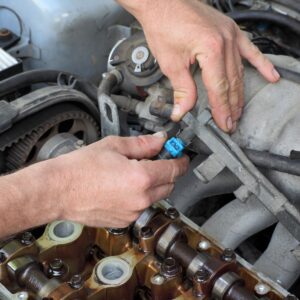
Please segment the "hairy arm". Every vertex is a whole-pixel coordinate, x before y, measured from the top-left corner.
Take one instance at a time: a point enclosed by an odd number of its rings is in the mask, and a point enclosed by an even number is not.
[[[51,164],[46,162],[41,163],[31,166],[12,174],[0,177],[0,210],[1,214],[0,223],[0,237],[4,237],[17,232],[36,226],[44,224],[60,217],[61,207],[59,202],[56,202],[57,197],[60,192],[60,188],[56,166],[55,160]]]

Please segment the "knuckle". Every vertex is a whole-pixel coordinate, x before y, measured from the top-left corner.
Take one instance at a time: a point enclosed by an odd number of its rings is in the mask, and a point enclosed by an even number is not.
[[[223,53],[224,47],[224,40],[221,34],[216,34],[209,38],[208,44],[213,54],[218,54]]]
[[[141,172],[140,170],[139,181],[139,183],[140,189],[144,191],[145,190],[149,189],[151,187],[152,183],[151,177],[150,176],[143,168]]]

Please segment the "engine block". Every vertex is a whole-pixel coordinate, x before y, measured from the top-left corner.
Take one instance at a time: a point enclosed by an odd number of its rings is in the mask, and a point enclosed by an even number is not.
[[[42,235],[36,239],[33,233],[25,232],[3,243],[0,254],[0,299],[41,299],[45,300],[68,299],[111,299],[222,299],[233,300],[262,298],[271,300],[291,299],[287,292],[278,285],[255,271],[252,267],[230,249],[223,249],[210,237],[166,202],[162,202],[154,208],[150,208],[144,212],[132,227],[123,229],[99,228],[92,228],[68,221],[56,221],[46,226]]]

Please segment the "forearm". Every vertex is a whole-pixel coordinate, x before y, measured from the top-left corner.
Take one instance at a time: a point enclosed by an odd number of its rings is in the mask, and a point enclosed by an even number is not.
[[[60,201],[58,201],[59,185],[56,172],[53,168],[56,164],[54,163],[45,162],[34,165],[9,175],[0,177],[0,210],[1,214],[0,223],[0,238],[33,227],[47,223],[59,218],[61,209],[60,206]]]

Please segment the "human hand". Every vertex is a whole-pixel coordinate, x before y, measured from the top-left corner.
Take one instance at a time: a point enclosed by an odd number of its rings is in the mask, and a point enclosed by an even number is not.
[[[116,137],[109,137],[79,150],[55,159],[55,165],[61,178],[60,183],[64,186],[61,204],[62,210],[61,218],[76,221],[93,227],[125,227],[138,218],[141,212],[155,202],[168,196],[173,189],[176,178],[184,174],[188,167],[188,159],[184,158],[173,160],[163,160],[157,161],[145,160],[158,154],[166,140],[162,134],[157,136],[153,135],[126,138]]]
[[[220,128],[227,132],[234,131],[238,120],[241,116],[243,105],[243,68],[241,57],[246,58],[269,82],[276,82],[280,77],[272,64],[246,36],[231,19],[198,0],[119,0],[118,2],[122,5],[138,19],[143,27],[151,51],[158,61],[162,71],[170,80],[174,89],[174,100],[175,104],[172,117],[176,121],[180,120],[185,113],[194,107],[197,97],[197,90],[189,69],[191,64],[198,62],[202,70],[202,79],[206,88],[213,117]]]

